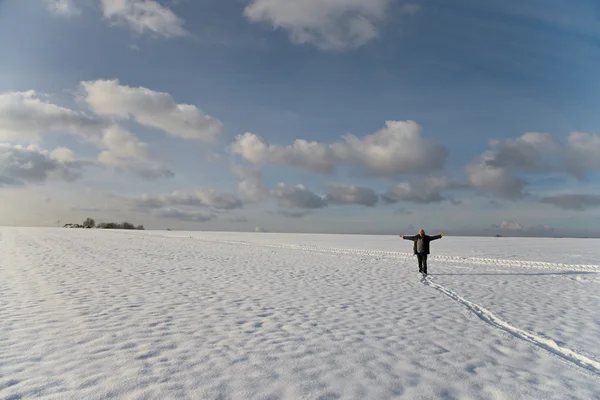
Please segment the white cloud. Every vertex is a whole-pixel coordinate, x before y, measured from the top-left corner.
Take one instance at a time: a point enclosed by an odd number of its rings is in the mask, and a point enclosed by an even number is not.
[[[568,172],[579,178],[583,178],[589,171],[600,170],[600,134],[577,132],[572,132],[569,136],[567,140],[566,168]]]
[[[215,190],[199,190],[191,193],[179,192],[174,192],[171,194],[156,196],[152,196],[144,195],[139,198],[133,199],[134,204],[136,209],[141,210],[158,209],[176,206],[195,207],[207,207],[219,210],[229,210],[241,208],[243,204],[238,198],[230,194],[221,193]]]
[[[81,86],[85,92],[85,100],[91,109],[99,115],[121,119],[126,119],[133,117],[139,124],[159,129],[172,136],[190,140],[213,141],[223,132],[223,124],[193,105],[183,104],[177,104],[169,93],[157,92],[141,87],[136,88],[120,85],[119,80],[99,80],[82,82]]]
[[[491,149],[487,150],[483,155],[466,166],[467,176],[472,186],[483,191],[506,198],[518,198],[523,196],[526,182],[518,175],[523,172],[541,174],[553,172],[562,172],[582,179],[591,171],[600,170],[600,135],[588,133],[573,132],[568,135],[566,144],[561,142],[554,135],[543,133],[529,132],[514,140],[494,141],[490,142]]]
[[[30,183],[42,183],[48,180],[52,180],[73,181],[79,178],[85,162],[78,161],[70,150],[65,148],[60,148],[52,152],[47,151],[31,145],[26,147],[18,145],[13,145],[4,143],[0,143],[0,187],[4,185],[24,185]]]
[[[205,222],[217,219],[222,222],[231,223],[244,223],[249,221],[242,215],[236,215],[231,211],[243,208],[243,203],[236,196],[211,189],[188,192],[175,191],[167,194],[151,195],[145,194],[138,196],[123,196],[111,194],[105,196],[115,199],[119,199],[122,204],[126,204],[130,211],[160,218],[188,222]]]
[[[59,162],[68,163],[72,163],[76,161],[76,157],[72,150],[69,149],[64,147],[59,147],[51,152],[50,157],[51,155],[51,158]]]
[[[268,24],[288,32],[292,41],[297,44],[313,44],[321,49],[339,51],[357,48],[378,37],[379,28],[385,18],[391,0],[252,0],[243,13],[251,22]]]
[[[540,171],[544,172],[559,168],[563,161],[562,156],[565,147],[551,134],[534,132],[529,132],[514,140],[496,141],[492,141],[491,144],[494,149],[485,160],[486,164],[493,167],[517,169],[525,171]]]
[[[102,0],[101,3],[104,17],[115,23],[127,25],[131,29],[139,34],[150,33],[169,38],[187,35],[186,31],[183,27],[184,21],[168,8],[153,0]]]
[[[344,162],[364,166],[369,174],[380,176],[391,176],[408,173],[425,174],[441,169],[444,165],[446,157],[446,149],[430,140],[424,140],[421,136],[421,128],[415,121],[386,121],[386,127],[375,133],[361,138],[351,135],[346,135],[344,143],[336,143],[332,145],[337,157]]]
[[[487,164],[490,154],[486,153],[478,160],[473,161],[465,167],[468,181],[472,187],[490,194],[509,199],[516,199],[524,196],[523,190],[526,182],[516,176],[512,169],[505,167],[497,167]]]
[[[564,147],[554,136],[545,133],[529,132],[514,140],[494,141],[490,142],[491,149],[486,151],[477,159],[468,164],[465,168],[468,180],[472,187],[490,194],[509,199],[516,199],[524,196],[524,189],[526,182],[518,176],[518,172],[532,172],[539,173],[562,170]]]
[[[269,195],[268,189],[264,185],[263,186],[261,172],[255,169],[247,168],[237,165],[232,165],[231,170],[233,174],[238,180],[238,193],[247,201],[256,202],[267,199]]]
[[[104,123],[95,117],[53,104],[43,99],[44,96],[32,90],[24,92],[10,92],[0,93],[0,141],[10,141],[23,143],[39,142],[43,133],[63,133],[77,135],[88,138],[99,133]]]
[[[45,3],[49,11],[53,14],[64,17],[71,17],[76,16],[81,14],[81,10],[76,6],[74,0],[44,0]]]
[[[309,209],[319,209],[327,206],[327,200],[324,198],[314,193],[301,184],[293,186],[289,186],[281,183],[271,190],[272,197],[276,199],[279,206],[286,209],[288,208]]]
[[[360,187],[354,185],[334,184],[326,185],[327,193],[326,199],[329,204],[348,205],[352,204],[368,206],[371,207],[376,205],[379,200],[379,196],[370,188]]]
[[[395,203],[401,201],[419,203],[429,203],[440,202],[446,200],[450,200],[452,203],[457,204],[455,200],[447,199],[440,193],[445,190],[462,189],[469,186],[464,183],[454,182],[445,177],[429,177],[422,180],[418,180],[413,183],[409,182],[401,182],[389,188],[388,192],[383,196],[383,200],[388,203]]]
[[[102,140],[102,144],[106,149],[99,154],[98,161],[103,165],[112,167],[121,172],[127,172],[132,173],[146,179],[153,179],[174,176],[173,172],[168,169],[156,156],[151,153],[147,145],[139,140],[134,134],[116,125],[113,125],[105,130]]]
[[[268,196],[268,192],[264,186],[258,181],[247,179],[242,181],[238,182],[238,191],[245,200],[254,202],[259,201],[264,199]]]
[[[237,137],[235,142],[230,146],[230,151],[257,165],[265,164],[286,165],[314,172],[332,174],[338,166],[345,165],[359,166],[372,176],[383,176],[392,177],[396,175],[409,173],[424,174],[441,169],[445,163],[446,151],[443,147],[431,141],[422,139],[420,126],[413,121],[387,121],[386,127],[375,133],[359,138],[353,135],[346,135],[342,141],[329,144],[297,140],[287,147],[267,143],[255,134],[247,133]]]
[[[335,168],[335,154],[329,145],[316,142],[311,142],[301,139],[295,140],[292,145],[284,146],[274,145],[266,142],[261,138],[251,133],[246,133],[243,135],[237,136],[236,141],[230,147],[230,151],[234,154],[238,154],[248,161],[258,165],[263,164],[287,165],[314,172],[323,173],[332,173]]]
[[[255,202],[266,200],[270,198],[275,199],[280,207],[287,208],[314,209],[322,208],[330,204],[342,205],[351,204],[373,206],[379,201],[379,196],[371,189],[352,185],[336,184],[326,184],[325,188],[327,193],[324,197],[317,195],[302,185],[291,186],[281,183],[274,188],[270,190],[264,186],[260,171],[256,169],[243,167],[239,165],[231,165],[231,171],[238,180],[238,191],[244,200]],[[292,210],[282,210],[280,214],[290,217],[300,217],[308,214],[304,211]]]

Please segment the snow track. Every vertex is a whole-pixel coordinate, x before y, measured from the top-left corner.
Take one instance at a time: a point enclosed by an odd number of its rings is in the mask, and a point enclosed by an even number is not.
[[[410,259],[414,258],[414,253],[376,250],[352,249],[325,247],[310,245],[296,245],[273,243],[260,243],[241,241],[202,238],[190,236],[163,235],[166,237],[183,238],[191,238],[212,243],[254,246],[286,250],[298,250],[322,253],[330,253],[365,256],[370,257],[383,257],[401,259]],[[574,270],[596,272],[600,272],[600,265],[588,264],[571,264],[540,261],[516,260],[471,257],[447,256],[441,255],[430,255],[428,259],[443,262],[457,264],[463,264],[505,267],[517,267],[522,268]],[[149,233],[155,235],[155,233]]]
[[[483,321],[492,326],[500,329],[519,339],[526,341],[596,375],[600,375],[600,362],[594,360],[558,344],[553,340],[525,331],[506,322],[487,309],[464,298],[443,286],[434,282],[430,278],[422,281],[424,285],[431,287],[461,304]],[[432,255],[431,259],[441,262],[480,265],[495,267],[509,267],[570,270],[591,271],[596,272],[600,271],[600,265],[555,263],[539,261],[511,260],[473,257],[469,258],[465,257]],[[322,253],[328,253],[374,257],[384,257],[400,259],[410,259],[414,257],[413,253],[402,252],[335,248],[310,245],[300,245],[256,243],[241,241],[199,238],[193,238],[204,241],[225,244],[255,246],[286,250],[295,250]]]
[[[563,346],[557,344],[554,340],[531,333],[516,327],[503,320],[490,311],[485,308],[462,297],[456,293],[439,284],[435,283],[431,278],[421,280],[424,285],[433,288],[464,306],[481,320],[494,327],[501,329],[515,337],[526,341],[586,370],[600,376],[600,363],[592,359]]]

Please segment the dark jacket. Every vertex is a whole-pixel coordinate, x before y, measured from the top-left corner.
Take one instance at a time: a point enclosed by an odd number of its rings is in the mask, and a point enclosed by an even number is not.
[[[434,240],[440,239],[443,235],[428,236],[430,235],[425,235],[423,236],[424,244],[423,242],[425,252],[426,254],[430,254],[430,250],[429,243]],[[415,235],[413,236],[404,236],[405,241],[406,240],[411,240],[414,242],[413,249],[414,254],[417,254],[417,240],[419,237],[419,235]]]

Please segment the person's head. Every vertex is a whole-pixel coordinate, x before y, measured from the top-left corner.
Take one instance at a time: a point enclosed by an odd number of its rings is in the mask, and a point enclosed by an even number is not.
[[[421,236],[425,235],[425,232],[422,228],[419,233],[420,237]]]

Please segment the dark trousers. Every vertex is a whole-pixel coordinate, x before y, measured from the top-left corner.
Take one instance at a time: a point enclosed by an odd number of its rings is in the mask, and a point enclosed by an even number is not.
[[[425,253],[417,253],[417,255],[419,266],[419,272],[421,272],[427,274],[427,254]]]

